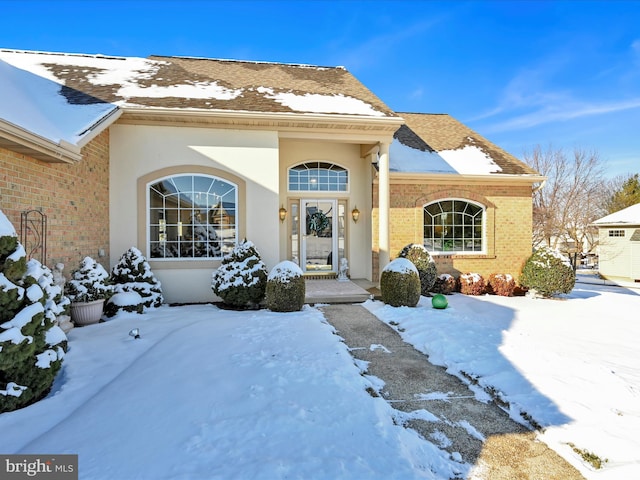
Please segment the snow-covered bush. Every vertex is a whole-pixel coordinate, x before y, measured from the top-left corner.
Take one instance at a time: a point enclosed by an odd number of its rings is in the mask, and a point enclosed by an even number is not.
[[[449,295],[457,290],[457,282],[456,278],[449,274],[444,273],[437,277],[431,290],[433,293],[440,294]]]
[[[246,240],[237,246],[222,259],[220,267],[212,275],[212,288],[214,293],[222,299],[225,304],[238,308],[255,307],[264,299],[267,279],[267,270],[252,242]]]
[[[437,269],[436,265],[428,251],[423,245],[415,244],[409,244],[402,249],[398,256],[401,258],[406,258],[412,262],[416,267],[419,275],[421,286],[421,294],[427,296],[434,286],[437,276]]]
[[[162,306],[163,298],[161,284],[152,273],[149,263],[140,250],[135,247],[131,247],[121,257],[119,261],[112,269],[110,280],[114,287],[115,295],[109,299],[105,307],[105,314],[110,317],[115,315],[120,310],[131,312],[143,313],[144,309]]]
[[[570,293],[575,285],[575,273],[569,260],[556,250],[545,246],[537,249],[525,263],[522,273],[519,280],[520,285],[536,292],[544,297],[550,297],[562,293]]]
[[[305,282],[302,271],[299,266],[290,261],[283,261],[276,265],[271,271],[267,279],[266,290],[266,304],[267,308],[275,312],[289,312],[301,310],[304,305],[305,297]]]
[[[391,262],[383,269],[380,280],[381,298],[384,303],[395,307],[402,306],[408,306],[412,307],[416,306],[420,298],[421,292],[421,285],[418,271],[414,264],[409,260],[405,258],[397,258]]]
[[[114,293],[113,288],[109,281],[109,275],[102,265],[98,263],[92,258],[88,256],[81,261],[79,268],[72,273],[72,277],[65,285],[66,294],[69,298],[71,302],[89,302],[101,299],[107,299]]]
[[[487,282],[487,290],[491,293],[501,296],[512,296],[514,292],[516,286],[514,278],[509,274],[494,274],[489,275]]]
[[[17,409],[35,402],[47,394],[61,366],[66,349],[67,341],[65,334],[55,323],[56,315],[63,312],[66,301],[59,287],[55,285],[51,271],[36,260],[26,261],[26,252],[18,240],[15,230],[4,214],[0,210],[0,413]]]
[[[468,273],[462,274],[459,278],[460,292],[467,295],[481,295],[485,292],[486,286],[485,280],[480,274],[476,273]]]

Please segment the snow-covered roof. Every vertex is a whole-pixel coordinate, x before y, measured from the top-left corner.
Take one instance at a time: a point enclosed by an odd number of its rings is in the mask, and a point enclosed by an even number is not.
[[[640,225],[640,203],[639,203],[603,217],[593,222],[594,225],[612,225],[629,226]]]
[[[15,65],[0,59],[0,119],[5,121],[57,144],[64,141],[76,146],[88,131],[101,119],[116,109],[115,105],[67,88],[46,74],[46,69],[41,72],[33,73],[25,69],[20,61]]]
[[[32,155],[34,151],[48,159],[63,156],[78,161],[80,148],[127,109],[168,112],[231,112],[271,114],[327,115],[331,118],[345,116],[372,120],[389,118],[394,127],[401,122],[397,115],[343,67],[332,67],[181,57],[152,56],[148,58],[27,51],[0,49],[0,145]]]
[[[185,57],[171,57],[153,56],[149,58],[0,50],[0,60],[34,75],[81,93],[101,103],[124,107],[133,107],[260,112],[308,113],[381,117],[395,117],[394,112],[342,67],[318,67],[303,65],[251,62]],[[71,101],[62,89],[56,94]]]
[[[443,173],[473,175],[489,175],[493,174],[512,175],[540,175],[536,171],[447,114],[431,114],[399,113],[407,123],[399,128],[390,147],[390,168],[391,172],[416,173]]]

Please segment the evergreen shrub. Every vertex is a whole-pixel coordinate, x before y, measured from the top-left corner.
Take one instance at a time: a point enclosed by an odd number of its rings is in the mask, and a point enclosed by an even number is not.
[[[253,243],[245,240],[223,257],[220,267],[212,275],[212,288],[214,293],[222,299],[225,304],[235,308],[256,308],[265,297],[267,277],[267,269]]]
[[[522,286],[535,291],[542,296],[547,298],[562,293],[566,294],[571,292],[575,284],[575,273],[569,259],[564,256],[556,250],[545,246],[537,249],[525,263],[519,282]]]
[[[0,413],[24,407],[41,399],[48,393],[61,366],[67,346],[67,338],[63,331],[56,324],[56,316],[62,313],[67,300],[63,295],[60,287],[54,284],[52,271],[34,259],[26,262],[26,253],[22,245],[18,242],[15,230],[4,214],[0,210]]]
[[[139,249],[132,247],[121,256],[119,261],[112,269],[110,280],[114,287],[115,295],[105,304],[105,314],[109,317],[113,316],[120,310],[124,311],[142,313],[147,309],[161,306],[163,302],[161,283],[154,275],[147,260]]]
[[[266,307],[275,312],[289,312],[298,311],[303,308],[305,299],[305,282],[302,271],[299,266],[290,261],[283,261],[276,265],[271,271],[267,279],[266,290]]]
[[[458,286],[458,282],[455,277],[449,274],[444,273],[439,275],[436,279],[432,288],[432,292],[439,294],[449,295],[457,290]]]
[[[71,302],[89,302],[101,299],[107,299],[115,292],[109,280],[109,275],[102,265],[97,262],[88,256],[83,259],[78,268],[73,272],[70,280],[65,285],[66,294]]]
[[[481,295],[485,293],[486,285],[484,278],[480,274],[474,273],[467,273],[461,275],[459,279],[460,288],[460,292],[467,295]]]
[[[416,267],[419,275],[421,286],[421,294],[427,296],[432,290],[437,278],[437,269],[436,265],[428,251],[423,245],[415,244],[409,244],[402,249],[397,257],[402,258],[406,258],[412,262]]]
[[[516,286],[514,278],[508,274],[496,274],[494,273],[489,276],[487,283],[489,292],[501,296],[513,296],[514,291]]]
[[[396,258],[383,269],[380,280],[381,298],[384,303],[395,307],[404,306],[415,307],[419,301],[421,293],[421,284],[417,268],[411,261],[405,258]]]

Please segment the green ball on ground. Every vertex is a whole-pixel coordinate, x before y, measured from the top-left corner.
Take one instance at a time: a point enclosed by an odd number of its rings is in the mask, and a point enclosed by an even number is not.
[[[433,308],[439,309],[443,309],[447,308],[448,304],[447,298],[443,295],[441,294],[437,294],[432,297],[432,304]]]

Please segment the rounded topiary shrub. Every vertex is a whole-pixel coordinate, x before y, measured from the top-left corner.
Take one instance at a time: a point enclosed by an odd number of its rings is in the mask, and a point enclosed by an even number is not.
[[[24,407],[44,397],[50,389],[57,374],[61,367],[67,344],[66,334],[56,324],[56,316],[63,312],[66,301],[59,286],[55,285],[51,271],[35,259],[26,262],[26,253],[23,247],[18,241],[15,230],[4,214],[0,210],[0,413]]]
[[[427,296],[432,290],[437,278],[437,269],[436,265],[428,251],[423,245],[415,244],[409,244],[402,249],[397,257],[402,258],[406,258],[412,262],[416,267],[418,272],[421,285],[421,294]]]
[[[163,301],[161,285],[152,272],[148,262],[140,250],[135,247],[131,247],[121,257],[118,263],[113,267],[110,279],[116,293],[105,305],[105,314],[109,317],[113,316],[120,310],[131,312],[143,313],[145,309],[160,307]]]
[[[536,292],[543,297],[550,297],[562,293],[566,294],[571,292],[575,284],[576,277],[570,261],[556,250],[548,247],[541,247],[535,251],[531,257],[526,261],[521,275],[519,281],[520,285]]]
[[[487,283],[489,292],[501,296],[512,296],[516,286],[515,281],[512,275],[508,274],[491,274],[488,279]]]
[[[266,307],[275,312],[289,312],[298,311],[303,308],[305,299],[305,282],[302,271],[299,266],[290,261],[283,261],[276,265],[269,274],[266,286]]]
[[[257,306],[265,297],[267,277],[267,270],[258,253],[253,243],[246,240],[238,245],[222,259],[221,265],[212,275],[212,288],[214,293],[222,299],[225,304],[235,308],[252,308]]]
[[[467,273],[461,275],[459,279],[460,288],[460,292],[467,295],[481,295],[485,292],[486,284],[483,278],[480,274],[474,273]]]
[[[436,279],[433,287],[432,288],[432,293],[440,294],[449,295],[457,290],[458,283],[455,277],[449,274],[444,273],[439,275]]]
[[[381,293],[381,298],[384,303],[395,307],[404,306],[415,307],[420,299],[421,289],[421,284],[417,268],[411,261],[405,258],[397,258],[388,264],[381,273],[380,285]]]

